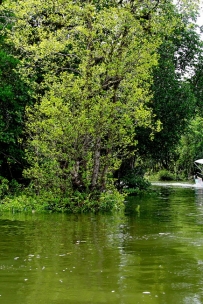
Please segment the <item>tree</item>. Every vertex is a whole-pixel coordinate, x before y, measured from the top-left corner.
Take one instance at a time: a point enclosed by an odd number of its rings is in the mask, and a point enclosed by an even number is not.
[[[203,78],[202,74],[203,68],[203,42],[201,42],[201,46],[198,53],[198,56],[196,56],[196,61],[194,65],[193,75],[192,76],[190,80],[191,85],[193,90],[193,92],[197,101],[197,111],[199,115],[201,115],[203,106],[203,89],[202,91]]]
[[[5,42],[5,36],[3,33],[0,37],[0,44],[1,48],[0,55],[0,176],[1,176],[10,180],[14,178],[22,182],[22,172],[25,164],[24,157],[24,153],[22,145],[23,139],[24,117],[24,112],[25,106],[30,102],[30,98],[27,92],[27,88],[21,79],[17,71],[18,59],[11,55],[11,47],[8,47]],[[10,24],[6,18],[0,17],[1,29],[9,28]]]
[[[202,136],[203,122],[203,118],[198,115],[190,122],[190,123],[187,130],[183,136],[182,136],[178,146],[177,150],[179,157],[177,163],[177,169],[187,177],[191,176],[194,172],[194,160],[202,158],[203,154],[203,140]]]
[[[191,73],[194,69],[201,44],[199,36],[193,28],[187,26],[183,24],[178,26],[173,34],[166,39],[159,49],[159,63],[154,69],[154,80],[152,85],[153,97],[150,104],[156,117],[162,122],[162,128],[160,132],[155,134],[153,140],[150,140],[149,131],[150,130],[142,129],[138,131],[139,150],[141,155],[152,161],[152,163],[157,164],[163,168],[170,169],[170,165],[173,169],[174,163],[179,156],[176,152],[176,148],[181,137],[184,133],[189,123],[191,118],[195,116],[196,103],[196,99],[193,92],[193,88],[190,82],[187,78],[191,77]]]
[[[42,98],[41,103],[36,105],[33,111],[29,112],[29,120],[27,126],[30,134],[35,134],[29,142],[29,155],[32,166],[27,172],[28,176],[36,180],[38,187],[57,189],[66,193],[75,190],[88,193],[96,191],[102,191],[108,187],[112,173],[120,165],[119,156],[129,153],[126,148],[129,144],[133,145],[134,125],[150,125],[151,113],[143,103],[149,98],[148,85],[150,68],[156,63],[156,55],[151,53],[157,46],[158,42],[154,41],[152,37],[148,39],[141,34],[143,30],[139,23],[127,9],[113,8],[95,13],[94,6],[87,6],[83,9],[75,27],[75,16],[72,22],[72,29],[68,31],[69,39],[64,41],[64,51],[59,51],[68,57],[67,68],[54,78],[47,72],[46,79],[47,83],[52,81],[52,87]],[[71,15],[75,11],[72,7]]]

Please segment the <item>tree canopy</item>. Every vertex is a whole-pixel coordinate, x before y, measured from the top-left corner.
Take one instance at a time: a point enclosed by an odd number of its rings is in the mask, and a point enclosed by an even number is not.
[[[138,131],[139,150],[142,156],[147,156],[147,158],[153,160],[153,163],[159,164],[166,169],[170,169],[171,164],[173,166],[178,157],[175,151],[178,143],[181,137],[185,132],[190,121],[196,114],[197,104],[197,99],[194,92],[194,87],[191,82],[191,76],[196,68],[197,59],[201,53],[201,42],[199,36],[194,28],[187,27],[189,26],[183,23],[181,26],[178,25],[173,33],[163,42],[159,48],[159,64],[153,68],[153,81],[152,85],[153,97],[150,105],[153,109],[153,113],[156,114],[156,118],[160,119],[162,126],[161,131],[155,134],[153,140],[150,140],[149,131],[142,129]]]

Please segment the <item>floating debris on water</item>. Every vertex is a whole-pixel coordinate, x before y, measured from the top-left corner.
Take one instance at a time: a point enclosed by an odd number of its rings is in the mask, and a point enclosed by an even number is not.
[[[144,291],[143,294],[150,294],[150,292],[148,291]]]

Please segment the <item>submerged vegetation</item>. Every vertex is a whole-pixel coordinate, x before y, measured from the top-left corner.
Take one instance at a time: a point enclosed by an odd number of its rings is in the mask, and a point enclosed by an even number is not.
[[[145,1],[141,3],[137,1],[59,1],[30,0],[20,1],[4,0],[1,6],[0,24],[1,28],[0,79],[1,83],[0,102],[0,188],[1,210],[50,210],[74,212],[107,211],[122,208],[127,193],[135,195],[147,189],[149,182],[144,179],[145,172],[164,170],[175,172],[186,177],[192,170],[190,163],[195,156],[201,156],[201,149],[196,149],[196,142],[190,154],[186,152],[187,143],[197,123],[201,121],[201,93],[202,43],[196,29],[195,20],[198,14],[198,3],[194,1],[189,4],[182,0],[179,7],[174,5],[172,1]],[[161,175],[169,178],[174,172],[165,174]]]

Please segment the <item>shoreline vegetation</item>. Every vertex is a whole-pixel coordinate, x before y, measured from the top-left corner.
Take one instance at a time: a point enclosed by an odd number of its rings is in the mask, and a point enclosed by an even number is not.
[[[114,188],[108,190],[101,193],[96,193],[87,195],[86,193],[75,192],[73,196],[67,195],[67,197],[63,197],[59,195],[55,195],[51,192],[43,192],[39,195],[36,194],[28,188],[23,189],[17,182],[13,182],[9,190],[9,183],[6,179],[1,179],[0,194],[1,201],[0,202],[0,212],[10,212],[14,213],[18,212],[31,213],[55,212],[66,213],[82,213],[113,212],[120,211],[125,209],[125,203],[129,196],[134,196],[136,203],[136,196],[152,195],[151,182],[156,181],[173,181],[177,182],[180,181],[185,182],[186,180],[166,170],[161,170],[156,174],[140,178],[138,184],[138,178],[133,186],[131,179],[131,184],[123,181],[122,186],[122,190],[118,190]]]
[[[39,194],[34,193],[34,191],[28,188],[23,189],[19,184],[15,184],[16,189],[9,189],[8,182],[4,178],[4,184],[2,183],[0,187],[1,192],[0,193],[0,212],[4,212],[8,211],[15,212],[64,212],[71,213],[104,212],[119,211],[125,209],[125,200],[128,195],[138,195],[147,190],[150,184],[147,180],[142,179],[142,186],[134,185],[134,188],[130,188],[123,184],[122,189],[118,190],[114,187],[104,191],[101,193],[97,192],[86,194],[88,193],[74,192],[72,195],[67,193],[67,196],[63,196],[58,193],[54,195],[51,191],[43,191]]]

